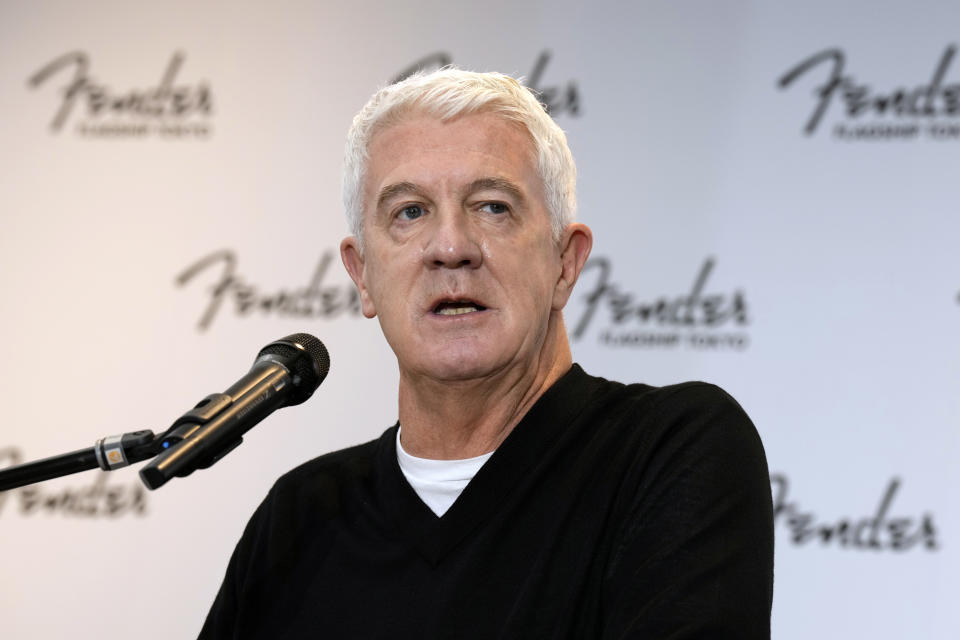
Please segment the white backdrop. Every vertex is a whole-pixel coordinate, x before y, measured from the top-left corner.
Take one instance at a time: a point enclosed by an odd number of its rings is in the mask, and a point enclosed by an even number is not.
[[[596,233],[594,256],[566,313],[576,359],[594,375],[659,384],[701,378],[725,386],[752,415],[766,446],[778,503],[773,637],[957,638],[960,626],[952,610],[960,594],[957,528],[960,313],[956,171],[960,141],[960,64],[953,61],[960,9],[936,2],[809,2],[773,7],[748,2],[534,3],[251,2],[134,4],[98,2],[0,3],[0,329],[0,400],[6,408],[0,438],[0,467],[85,447],[101,436],[144,428],[160,431],[203,396],[223,389],[247,371],[260,346],[300,330],[320,336],[332,354],[331,374],[308,404],[276,413],[216,467],[147,493],[133,469],[81,474],[0,495],[0,632],[5,638],[190,637],[197,633],[247,518],[280,473],[323,452],[371,439],[396,420],[396,364],[375,324],[358,316],[335,248],[346,230],[338,198],[341,151],[349,120],[375,88],[423,59],[523,75],[547,97],[579,163],[580,216]],[[791,69],[823,54],[780,84]]]

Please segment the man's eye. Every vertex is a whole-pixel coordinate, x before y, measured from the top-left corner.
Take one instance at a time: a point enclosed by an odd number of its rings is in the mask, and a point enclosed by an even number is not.
[[[487,211],[491,213],[498,214],[506,213],[509,210],[506,204],[495,202],[486,203],[480,207],[480,210]]]
[[[398,217],[403,220],[413,220],[423,216],[423,208],[418,205],[411,205],[403,208],[398,212]]]

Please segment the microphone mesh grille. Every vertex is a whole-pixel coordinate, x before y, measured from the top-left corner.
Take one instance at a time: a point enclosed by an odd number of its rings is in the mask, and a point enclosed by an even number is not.
[[[296,404],[307,399],[325,378],[329,370],[330,362],[329,354],[321,341],[312,335],[304,333],[297,333],[277,340],[269,344],[258,353],[258,358],[265,355],[278,356],[282,359],[282,363],[286,366],[297,380],[295,384],[298,391],[290,399],[290,404]]]
[[[304,333],[296,333],[281,339],[276,342],[281,342],[290,343],[298,346],[309,355],[316,369],[315,375],[319,375],[318,385],[322,382],[328,373],[330,365],[330,359],[328,351],[322,341],[312,335]]]

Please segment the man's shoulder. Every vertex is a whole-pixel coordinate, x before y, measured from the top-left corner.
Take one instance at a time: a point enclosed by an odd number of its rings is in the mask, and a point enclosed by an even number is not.
[[[726,408],[743,411],[735,399],[722,388],[712,383],[701,381],[687,381],[661,386],[656,386],[644,383],[625,383],[587,374],[584,376],[593,387],[591,394],[596,402],[596,406],[606,408],[619,406],[623,411],[638,410],[648,413],[698,412],[708,409]]]
[[[271,491],[274,498],[291,496],[333,485],[340,486],[368,482],[374,473],[379,449],[388,433],[395,428],[391,428],[381,437],[367,442],[327,453],[300,464],[277,479]]]
[[[707,442],[717,439],[729,440],[731,436],[754,449],[761,445],[755,426],[739,403],[726,391],[716,384],[700,381],[688,381],[662,386],[639,383],[626,384],[588,375],[593,388],[582,416],[592,424],[603,423],[609,428],[608,437],[616,437],[618,431],[631,433],[648,445],[663,438],[675,439],[693,435]]]
[[[702,381],[687,381],[663,386],[652,386],[644,384],[633,384],[625,385],[624,394],[635,401],[642,400],[649,403],[652,409],[662,412],[696,412],[724,408],[742,411],[740,405],[727,391],[715,384]]]

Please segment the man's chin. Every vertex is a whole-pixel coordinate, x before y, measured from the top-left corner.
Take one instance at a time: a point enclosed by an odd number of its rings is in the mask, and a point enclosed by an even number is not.
[[[480,379],[489,378],[497,373],[501,366],[490,354],[470,354],[447,352],[421,362],[421,366],[417,367],[424,376],[434,380],[446,382],[467,382]]]
[[[488,378],[493,372],[491,367],[472,362],[457,362],[431,367],[429,376],[439,381],[452,382],[467,382],[473,380]]]

